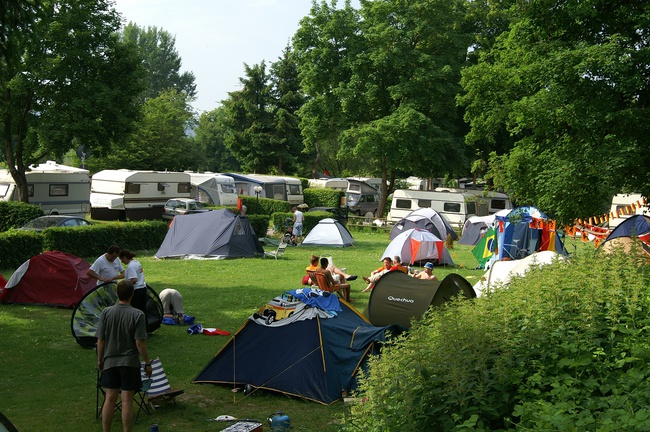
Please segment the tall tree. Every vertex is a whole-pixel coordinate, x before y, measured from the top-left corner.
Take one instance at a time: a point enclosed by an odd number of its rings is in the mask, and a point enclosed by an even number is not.
[[[563,222],[603,212],[613,193],[626,190],[650,194],[650,173],[646,168],[650,162],[646,144],[650,126],[647,121],[650,101],[650,41],[647,36],[650,31],[650,2],[613,3],[600,0],[553,2],[532,0],[518,3],[509,12],[514,15],[509,30],[500,36],[492,49],[479,54],[480,63],[464,71],[462,83],[468,94],[459,100],[467,107],[466,117],[471,126],[470,141],[497,140],[504,129],[512,136],[515,148],[504,154],[494,154],[492,160],[502,186],[506,187],[520,203],[535,204]]]
[[[108,0],[50,0],[17,2],[12,0],[4,4],[0,12],[2,21],[0,57],[0,112],[3,120],[1,128],[7,165],[18,187],[21,200],[28,201],[25,171],[28,165],[48,157],[60,157],[73,146],[73,140],[99,153],[112,141],[119,141],[126,134],[137,111],[134,98],[142,89],[142,76],[136,52],[117,40],[115,33],[119,27],[119,17]]]
[[[225,136],[228,132],[225,119],[226,113],[224,107],[219,107],[211,111],[202,113],[199,118],[194,137],[195,144],[202,156],[199,164],[196,169],[202,171],[222,172],[239,171],[240,167],[237,161],[226,146],[225,141]]]
[[[165,30],[152,26],[146,28],[138,26],[131,22],[124,27],[121,36],[123,41],[135,45],[143,61],[143,65],[147,72],[146,76],[147,88],[143,94],[143,100],[155,98],[164,90],[173,89],[179,92],[183,92],[192,99],[196,96],[195,75],[191,72],[180,72],[182,60],[175,47],[175,37]]]

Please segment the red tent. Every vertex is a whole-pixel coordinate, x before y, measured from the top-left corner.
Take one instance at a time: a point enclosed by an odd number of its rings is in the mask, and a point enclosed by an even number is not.
[[[89,263],[82,259],[73,255],[57,251],[49,251],[33,257],[24,263],[16,270],[0,293],[0,298],[3,303],[21,303],[36,304],[69,308],[75,307],[84,295],[96,286],[96,280],[88,277],[86,273],[90,267]]]

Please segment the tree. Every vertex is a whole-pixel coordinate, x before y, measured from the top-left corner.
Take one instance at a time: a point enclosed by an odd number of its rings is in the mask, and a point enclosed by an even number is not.
[[[462,83],[467,93],[460,101],[466,108],[466,118],[471,127],[468,141],[495,141],[504,130],[512,137],[514,148],[506,153],[494,155],[500,183],[522,203],[536,205],[563,222],[600,213],[605,209],[613,194],[619,191],[639,191],[647,196],[650,192],[650,155],[647,150],[650,75],[648,71],[650,16],[650,5],[646,2],[628,2],[617,4],[596,0],[561,2],[551,6],[544,0],[533,0],[513,7],[513,22],[490,50],[480,53],[478,64],[464,71]]]
[[[175,48],[175,37],[166,31],[153,26],[144,29],[131,22],[124,27],[121,36],[123,41],[134,45],[143,60],[143,65],[147,72],[146,76],[147,88],[143,94],[143,101],[149,99],[157,97],[163,90],[174,89],[185,94],[192,99],[196,96],[195,75],[191,72],[180,72],[182,60]]]
[[[240,167],[237,161],[226,146],[225,141],[225,136],[228,130],[225,124],[226,111],[222,106],[211,111],[203,113],[199,118],[194,137],[195,145],[202,156],[200,165],[197,166],[197,170],[205,171],[220,172],[238,171]]]
[[[18,187],[20,200],[28,201],[25,174],[26,167],[47,157],[60,157],[74,145],[72,140],[99,154],[111,141],[118,142],[126,134],[137,111],[134,98],[142,89],[142,72],[135,52],[115,38],[115,32],[119,27],[119,16],[111,7],[111,1],[93,0],[45,0],[41,1],[10,1],[0,12],[3,24],[0,53],[0,111],[3,121],[1,128],[7,165]]]

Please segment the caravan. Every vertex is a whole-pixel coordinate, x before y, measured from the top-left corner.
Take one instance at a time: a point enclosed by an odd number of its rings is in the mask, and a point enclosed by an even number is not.
[[[57,164],[53,161],[48,161],[37,166],[32,165],[26,173],[28,196],[29,203],[41,206],[45,214],[57,215],[62,214],[84,217],[90,210],[90,191],[89,170]],[[18,201],[17,185],[8,170],[0,170],[0,200],[7,201]]]
[[[640,194],[618,194],[613,197],[610,211],[609,228],[612,229],[616,227],[626,219],[635,214],[646,215],[650,215],[650,211],[646,199]]]
[[[92,176],[90,199],[91,207],[91,218],[101,220],[130,220],[161,219],[164,205],[171,198],[190,198],[191,187],[189,174],[180,172],[137,171],[124,169],[118,170],[107,170],[101,171]]]
[[[191,189],[191,196],[198,201],[209,204],[221,206],[233,206],[237,204],[237,193],[233,177],[215,173],[202,173],[186,172],[190,175]]]
[[[291,177],[267,175],[253,174],[242,174],[228,173],[227,175],[234,179],[237,195],[256,196],[267,198],[289,202],[291,204],[302,204],[304,199],[301,180]],[[256,193],[256,187],[261,187],[260,191]]]
[[[401,189],[394,192],[390,211],[388,217],[388,221],[397,222],[416,209],[429,207],[445,217],[451,225],[460,229],[468,218],[472,216],[482,216],[495,213],[501,209],[512,209],[512,204],[506,194],[494,192],[487,192],[475,190],[446,190],[438,188],[441,190],[429,191],[406,190]]]
[[[347,179],[343,178],[321,178],[317,179],[309,179],[308,184],[310,188],[327,188],[344,191],[347,191],[349,183]]]

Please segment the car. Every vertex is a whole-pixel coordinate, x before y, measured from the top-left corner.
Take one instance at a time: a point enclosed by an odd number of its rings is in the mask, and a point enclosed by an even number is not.
[[[308,212],[328,212],[333,214],[335,219],[339,221],[342,225],[346,225],[348,220],[348,214],[346,210],[342,208],[336,207],[313,207],[308,210]]]
[[[28,222],[19,229],[23,230],[42,231],[42,230],[54,227],[79,227],[90,226],[91,222],[83,218],[79,217],[64,215],[49,215],[36,218]]]
[[[200,213],[210,211],[204,207],[201,202],[193,199],[181,198],[174,198],[167,201],[164,207],[162,215],[163,219],[170,220],[178,215],[182,215]]]

